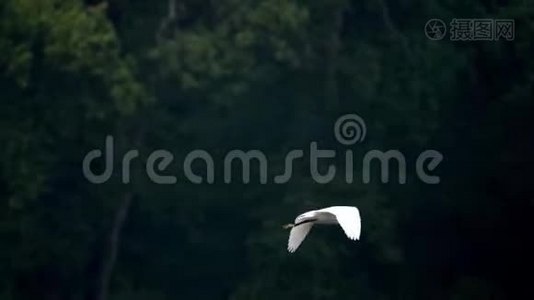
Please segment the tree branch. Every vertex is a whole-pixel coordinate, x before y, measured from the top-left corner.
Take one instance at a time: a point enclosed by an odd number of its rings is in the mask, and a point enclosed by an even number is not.
[[[378,0],[379,5],[381,8],[382,14],[382,18],[386,27],[392,34],[394,36],[401,42],[403,50],[404,50],[408,60],[411,62],[413,61],[413,54],[409,46],[409,42],[405,35],[401,33],[395,25],[392,20],[389,12],[389,8],[385,0]]]
[[[104,260],[99,282],[98,291],[96,294],[96,300],[106,300],[113,271],[117,258],[120,245],[121,233],[128,215],[133,196],[131,192],[127,192],[124,196],[117,211],[116,211],[111,231],[108,242],[108,249],[106,258]]]
[[[345,9],[345,5],[341,5],[334,11],[333,28],[329,37],[326,52],[326,72],[325,91],[326,109],[333,111],[339,106],[339,96],[337,78],[336,78],[338,66],[337,67],[339,53],[341,46],[340,32],[343,24],[343,14]]]

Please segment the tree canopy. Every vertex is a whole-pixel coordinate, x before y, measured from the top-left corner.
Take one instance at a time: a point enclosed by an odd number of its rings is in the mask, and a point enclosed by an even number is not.
[[[523,1],[416,1],[184,0],[38,0],[3,0],[0,4],[0,299],[233,299],[507,299],[527,295],[529,278],[517,270],[528,271],[528,256],[532,253],[531,232],[533,205],[533,114],[534,66],[533,59],[534,7]],[[362,240],[356,243],[347,241],[340,230],[317,228],[294,255],[286,252],[288,232],[280,228],[304,211],[332,205],[357,205],[362,215]],[[448,23],[455,18],[499,19],[514,20],[514,41],[434,41],[425,36],[425,23],[435,17]],[[375,171],[370,183],[361,182],[362,156],[372,149],[401,151],[407,159],[407,183],[381,182]],[[260,182],[258,166],[253,163],[250,183],[224,181],[224,155],[235,150],[261,150],[268,160],[267,183]],[[113,175],[103,184],[92,184],[82,173],[82,160],[92,149],[105,149],[106,136],[114,136]],[[208,152],[214,160],[214,182],[191,183],[184,173],[183,159],[196,148]],[[366,121],[366,140],[348,147],[338,142],[333,131],[338,117],[355,112]],[[315,183],[310,174],[309,148],[314,140],[321,149],[335,149],[337,156],[318,165],[324,173],[332,161],[338,166],[336,178],[325,184]],[[418,154],[428,149],[438,150],[444,158],[434,173],[440,177],[440,184],[426,184],[417,178],[414,167]],[[146,162],[153,151],[163,149],[173,154],[173,162],[159,173],[178,177],[175,184],[155,184],[146,173]],[[294,164],[289,182],[278,185],[272,178],[285,172],[286,154],[296,148],[307,154]],[[140,153],[131,163],[131,181],[123,184],[124,156],[131,149]],[[345,151],[351,149],[354,156],[354,183],[345,181]],[[206,175],[203,162],[191,164],[195,174]],[[95,172],[105,169],[103,159],[93,164]],[[241,178],[241,169],[235,168],[234,178]]]

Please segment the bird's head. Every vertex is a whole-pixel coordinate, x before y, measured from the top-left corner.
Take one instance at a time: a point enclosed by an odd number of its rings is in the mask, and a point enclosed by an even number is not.
[[[286,224],[282,226],[284,229],[289,229],[294,227],[294,224],[290,223],[288,224]]]

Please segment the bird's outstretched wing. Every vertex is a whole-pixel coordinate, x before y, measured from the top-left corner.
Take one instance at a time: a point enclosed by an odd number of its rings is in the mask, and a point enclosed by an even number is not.
[[[361,220],[359,211],[356,207],[344,206],[334,206],[328,208],[322,209],[317,212],[322,213],[329,213],[335,216],[338,222],[349,239],[356,240],[360,239],[361,227]]]
[[[308,223],[304,223],[296,226],[291,229],[288,242],[288,251],[291,253],[295,252],[296,250],[305,238],[308,233],[312,227],[314,223],[310,222]]]

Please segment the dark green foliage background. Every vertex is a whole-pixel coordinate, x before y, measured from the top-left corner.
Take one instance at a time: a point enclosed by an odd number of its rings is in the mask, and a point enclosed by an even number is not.
[[[520,271],[531,272],[534,151],[533,93],[534,81],[534,6],[528,1],[511,1],[261,0],[177,0],[174,19],[169,17],[169,1],[1,0],[0,9],[0,299],[95,299],[115,213],[126,194],[134,198],[120,237],[120,247],[109,290],[109,299],[513,299],[530,294],[530,279]],[[308,160],[301,160],[289,184],[272,184],[272,178],[283,171],[285,154],[292,149],[308,149],[310,141],[317,141],[322,149],[338,149],[337,165],[342,166],[345,147],[334,140],[332,128],[337,117],[354,111],[365,119],[369,134],[364,142],[353,147],[357,159],[370,149],[399,149],[407,156],[409,181],[403,185],[393,182],[363,184],[357,171],[354,184],[345,183],[341,167],[335,180],[322,186],[310,180]],[[296,254],[286,253],[287,232],[280,228],[302,211],[332,205],[358,205],[364,222],[361,242],[349,242],[337,228],[315,228]],[[463,17],[515,19],[515,41],[472,42],[431,41],[424,35],[424,24],[433,17],[448,21]],[[269,184],[261,185],[254,175],[251,184],[223,184],[223,155],[233,149],[261,149],[269,158]],[[86,152],[103,147],[106,135],[115,136],[115,167],[113,179],[101,185],[92,185],[83,176],[81,164]],[[187,152],[203,148],[213,155],[216,165],[215,184],[192,184],[183,175],[182,163]],[[146,157],[155,149],[167,149],[176,156],[168,172],[178,176],[178,184],[165,186],[153,184],[144,172]],[[425,185],[415,176],[414,163],[421,150],[437,149],[446,157],[437,170],[441,184]],[[134,175],[131,184],[121,184],[120,159],[128,149],[139,149],[141,158],[133,163]],[[356,159],[355,170],[361,170],[361,161]]]

